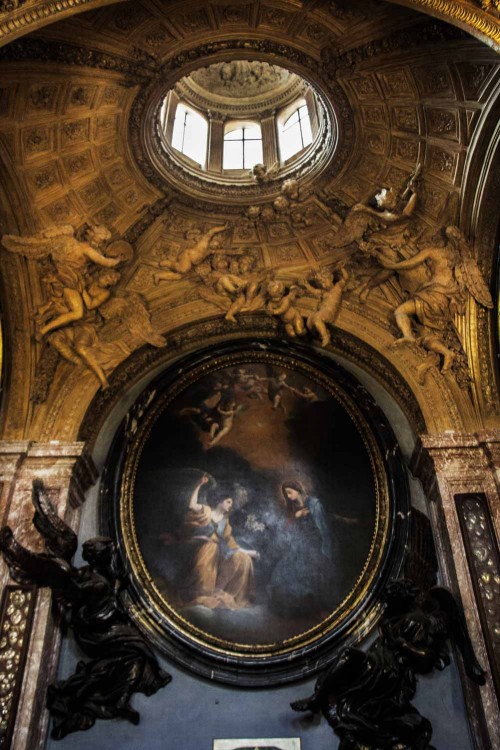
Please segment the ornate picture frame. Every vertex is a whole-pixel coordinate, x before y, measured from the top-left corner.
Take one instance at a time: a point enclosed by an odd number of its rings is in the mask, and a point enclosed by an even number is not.
[[[224,682],[248,685],[281,683],[323,668],[337,644],[355,640],[379,616],[379,593],[385,579],[399,568],[406,531],[404,510],[408,502],[406,482],[395,438],[384,418],[365,391],[335,362],[275,344],[263,346],[247,344],[224,346],[207,356],[193,356],[160,377],[140,396],[118,433],[109,459],[113,470],[103,491],[115,495],[111,529],[119,541],[131,582],[126,594],[136,622],[170,657],[199,673]]]

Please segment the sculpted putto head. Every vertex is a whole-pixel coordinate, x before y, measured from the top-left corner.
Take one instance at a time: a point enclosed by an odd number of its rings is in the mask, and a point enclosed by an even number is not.
[[[93,225],[87,228],[86,234],[86,238],[89,243],[92,247],[100,247],[103,243],[107,242],[111,239],[112,235],[110,231],[106,227],[102,225]]]
[[[379,210],[391,210],[396,207],[397,199],[397,192],[392,188],[382,187],[374,196],[369,203],[373,207]]]

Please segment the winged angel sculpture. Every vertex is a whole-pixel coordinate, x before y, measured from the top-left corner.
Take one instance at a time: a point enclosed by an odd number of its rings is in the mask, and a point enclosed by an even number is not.
[[[83,365],[96,375],[103,389],[108,386],[106,370],[111,369],[134,349],[146,342],[156,346],[163,346],[166,340],[153,330],[144,300],[137,294],[129,295],[114,291],[121,279],[121,273],[116,269],[133,260],[133,247],[123,240],[111,241],[111,232],[102,225],[88,226],[78,233],[72,225],[63,225],[42,231],[31,237],[8,235],[2,236],[2,244],[8,251],[39,262],[44,270],[42,281],[48,301],[39,307],[36,313],[37,338],[46,342],[68,361],[78,365]]]
[[[291,704],[295,711],[321,712],[340,739],[339,750],[431,750],[432,726],[428,719],[422,716],[410,702],[416,694],[417,675],[430,674],[434,669],[443,670],[450,662],[447,642],[450,638],[460,649],[468,677],[480,685],[485,683],[484,673],[475,657],[462,612],[450,591],[438,586],[422,591],[409,580],[400,578],[387,587],[385,612],[379,623],[379,636],[366,652],[358,648],[350,647],[342,650],[330,668],[318,681],[313,696]]]
[[[372,252],[383,269],[364,285],[361,295],[367,296],[371,289],[395,276],[405,296],[405,300],[394,309],[395,322],[402,335],[393,345],[416,344],[433,355],[435,359],[420,366],[420,376],[441,359],[441,370],[445,372],[451,368],[460,348],[460,343],[454,322],[455,316],[464,314],[469,293],[481,305],[487,308],[493,308],[493,300],[472,252],[471,248],[462,231],[457,226],[449,225],[444,230],[444,243],[437,242],[414,248],[411,256],[403,260],[394,259],[395,252],[371,238],[371,243],[375,248]]]
[[[131,696],[138,691],[150,696],[169,683],[172,677],[161,669],[154,654],[141,634],[131,622],[119,598],[122,577],[116,546],[110,538],[102,537],[93,538],[83,544],[82,555],[87,564],[77,569],[70,561],[77,549],[77,537],[69,527],[58,517],[41,482],[36,479],[33,484],[33,502],[36,510],[33,523],[45,540],[48,553],[34,553],[22,546],[15,538],[11,529],[7,525],[0,530],[0,548],[14,581],[52,588],[54,604],[71,627],[76,641],[81,650],[92,659],[87,662],[79,661],[73,676],[48,686],[47,705],[53,718],[52,737],[59,739],[74,731],[90,729],[97,719],[123,718],[134,724],[139,723],[140,715],[130,704]]]

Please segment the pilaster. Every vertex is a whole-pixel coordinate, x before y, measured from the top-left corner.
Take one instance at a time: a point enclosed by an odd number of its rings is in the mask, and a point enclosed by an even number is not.
[[[482,604],[478,597],[481,583],[473,579],[478,574],[463,531],[467,526],[467,518],[461,518],[461,500],[466,496],[472,497],[476,495],[484,497],[486,511],[489,515],[493,537],[490,544],[497,547],[500,527],[500,503],[498,478],[500,465],[500,430],[472,434],[459,434],[448,432],[441,435],[422,435],[413,455],[411,465],[414,475],[420,478],[430,501],[430,510],[445,584],[461,597],[469,632],[480,663],[487,672],[487,683],[478,690],[465,678],[464,689],[477,748],[500,747],[500,719],[498,699],[492,677],[495,668],[488,645],[490,634],[481,621],[480,610]],[[485,723],[480,714],[484,713]]]
[[[59,515],[73,530],[78,528],[80,513],[79,509],[84,500],[84,494],[97,477],[96,469],[83,443],[63,443],[56,441],[45,443],[26,442],[14,443],[0,441],[0,471],[2,511],[2,525],[10,525],[20,543],[34,551],[44,551],[44,542],[32,524],[34,509],[32,503],[32,484],[34,479],[41,479]],[[25,637],[30,640],[18,704],[11,707],[16,713],[16,720],[11,747],[17,750],[41,750],[45,742],[48,719],[45,703],[47,686],[55,677],[59,655],[60,635],[51,613],[51,592],[46,588],[37,591],[35,610],[30,633],[26,632]],[[9,581],[8,570],[2,561],[0,568],[0,579],[3,589]]]

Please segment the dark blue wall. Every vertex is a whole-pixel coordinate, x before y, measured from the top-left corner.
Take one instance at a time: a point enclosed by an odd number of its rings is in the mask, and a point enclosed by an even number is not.
[[[150,698],[140,695],[133,696],[133,705],[141,712],[141,722],[138,728],[121,721],[98,722],[90,731],[73,734],[59,742],[48,740],[47,750],[155,750],[212,750],[212,738],[301,737],[303,750],[336,750],[338,741],[324,720],[294,713],[289,707],[290,701],[309,695],[315,681],[267,690],[237,690],[207,682],[176,668],[171,664],[163,665],[173,676],[172,683]],[[456,668],[454,664],[443,672],[420,679],[415,706],[432,721],[434,729],[433,745],[439,750],[471,750],[463,700]],[[80,655],[70,639],[64,639],[59,671],[61,678],[71,673]]]

